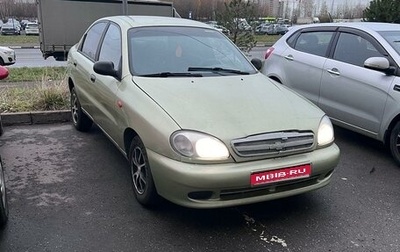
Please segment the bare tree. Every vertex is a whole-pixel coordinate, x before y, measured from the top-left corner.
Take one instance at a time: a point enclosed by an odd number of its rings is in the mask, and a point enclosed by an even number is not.
[[[304,0],[299,4],[301,5],[301,9],[302,13],[305,17],[312,17],[314,12],[314,1],[312,0]]]

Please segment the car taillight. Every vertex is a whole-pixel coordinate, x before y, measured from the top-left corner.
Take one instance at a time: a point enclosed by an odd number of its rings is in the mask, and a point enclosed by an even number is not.
[[[265,54],[265,59],[267,59],[272,53],[274,49],[275,48],[272,47],[268,48]]]

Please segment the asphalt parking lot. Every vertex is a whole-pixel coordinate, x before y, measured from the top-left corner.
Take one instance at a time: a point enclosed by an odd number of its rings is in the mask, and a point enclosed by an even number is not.
[[[5,165],[10,207],[10,218],[7,227],[0,232],[0,251],[386,251],[400,251],[399,233],[400,221],[400,199],[399,192],[400,168],[396,166],[388,152],[377,142],[345,130],[336,129],[336,142],[342,151],[341,160],[334,174],[331,184],[317,191],[285,199],[239,207],[209,210],[186,209],[164,201],[156,210],[143,209],[133,198],[127,162],[107,138],[95,127],[88,133],[77,132],[70,123],[56,123],[13,126],[6,126],[0,149]]]

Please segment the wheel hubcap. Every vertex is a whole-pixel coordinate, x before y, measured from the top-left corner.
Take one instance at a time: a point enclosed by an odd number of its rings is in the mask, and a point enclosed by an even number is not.
[[[134,186],[137,192],[137,193],[142,194],[145,192],[147,184],[147,169],[145,159],[142,151],[140,147],[135,147],[132,153],[132,155],[131,174]]]
[[[397,135],[396,141],[395,145],[396,143],[396,148],[399,153],[400,153],[400,133]]]
[[[75,93],[74,92],[71,96],[71,109],[72,117],[74,124],[77,124],[78,120],[78,101],[77,97]]]

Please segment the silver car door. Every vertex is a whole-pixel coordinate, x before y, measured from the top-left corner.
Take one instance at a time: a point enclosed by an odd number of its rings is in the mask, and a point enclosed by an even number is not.
[[[317,104],[319,97],[321,79],[323,66],[326,60],[326,53],[330,40],[334,33],[333,31],[318,31],[314,32],[305,32],[300,34],[292,47],[284,51],[283,58],[284,63],[282,66],[286,74],[284,84],[288,86],[310,100],[314,103]]]
[[[345,32],[341,32],[338,38],[336,48],[333,54],[333,59],[328,59],[325,64],[321,82],[321,89],[319,105],[331,118],[335,122],[340,125],[370,136],[375,138],[379,129],[388,95],[388,91],[393,80],[394,76],[389,76],[382,72],[365,68],[363,65],[365,60],[370,57],[383,57],[375,45],[365,38],[359,35]]]

